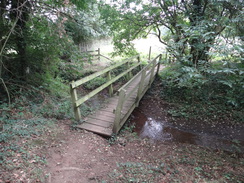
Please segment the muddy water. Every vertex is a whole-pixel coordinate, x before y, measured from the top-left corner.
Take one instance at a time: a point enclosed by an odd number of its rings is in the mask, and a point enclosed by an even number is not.
[[[191,131],[185,131],[173,125],[163,117],[159,117],[159,115],[152,115],[150,111],[144,112],[138,107],[132,114],[130,120],[131,124],[135,125],[134,131],[142,138],[148,138],[153,141],[165,141],[182,143],[186,143],[198,145],[207,147],[215,149],[219,149],[231,152],[244,152],[244,141],[240,140],[236,142],[232,140],[227,140],[217,136],[206,133],[195,133]],[[155,104],[154,107],[158,107]]]

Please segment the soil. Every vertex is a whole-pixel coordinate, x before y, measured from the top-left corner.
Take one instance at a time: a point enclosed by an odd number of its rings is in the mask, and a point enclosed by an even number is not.
[[[187,143],[199,145],[216,149],[220,149],[228,151],[236,151],[233,147],[235,141],[239,141],[238,142],[240,146],[240,151],[244,152],[244,125],[233,125],[230,121],[215,121],[214,124],[209,123],[206,121],[202,121],[194,119],[187,119],[178,117],[174,117],[167,112],[175,104],[171,104],[165,101],[160,98],[160,82],[156,80],[152,89],[145,95],[138,108],[134,110],[131,116],[130,123],[136,125],[134,130],[140,137],[148,137],[155,140],[161,140],[163,141],[168,140],[183,143]],[[159,136],[154,136],[157,132]]]
[[[195,121],[188,121],[186,126],[180,124],[186,124],[186,121],[178,120],[178,127],[176,122],[171,122],[171,118],[167,113],[165,109],[171,106],[167,102],[159,100],[159,94],[150,92],[142,100],[139,108],[134,111],[131,116],[130,121],[131,126],[126,126],[118,136],[108,139],[84,130],[72,130],[70,127],[72,123],[70,120],[63,120],[58,124],[61,133],[56,138],[55,145],[46,151],[48,157],[45,171],[47,183],[70,183],[103,182],[179,182],[194,182],[197,180],[201,182],[213,181],[218,182],[228,182],[223,173],[232,175],[236,178],[230,177],[229,182],[244,181],[243,172],[244,168],[243,163],[243,154],[239,153],[237,158],[233,159],[232,155],[227,154],[220,150],[222,148],[229,151],[233,145],[230,140],[236,138],[241,141],[239,143],[239,148],[243,148],[243,127],[239,129],[237,134],[237,129],[231,128],[233,133],[226,133],[230,127],[225,128],[220,132],[216,127],[216,129],[201,125],[196,125]],[[143,128],[149,119],[151,125],[155,121],[162,124],[163,129],[156,125],[156,129],[160,129],[160,138],[153,136],[143,134]],[[153,174],[148,174],[148,172],[158,170],[162,163],[168,168],[164,172]],[[215,169],[214,175],[210,175],[212,172],[213,165]],[[197,172],[198,169],[205,170],[204,173]],[[227,160],[229,157],[233,163],[233,165]],[[132,126],[136,127],[132,132]],[[206,174],[209,173],[206,177],[201,174]],[[219,162],[215,163],[219,157]],[[149,170],[148,167],[154,167]],[[138,167],[141,173],[138,173]],[[193,123],[193,127],[189,125]],[[195,163],[191,164],[192,160]]]

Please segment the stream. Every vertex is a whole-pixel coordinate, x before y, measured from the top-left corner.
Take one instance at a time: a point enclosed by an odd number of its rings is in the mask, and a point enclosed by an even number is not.
[[[167,141],[172,142],[193,144],[202,146],[218,150],[219,149],[230,152],[244,153],[244,141],[243,136],[244,128],[233,129],[222,128],[222,132],[226,135],[219,135],[213,134],[214,130],[208,127],[208,128],[201,131],[199,125],[192,125],[193,127],[189,129],[185,128],[184,129],[184,125],[180,124],[178,126],[170,122],[170,119],[165,116],[167,116],[161,106],[158,100],[143,99],[140,104],[139,108],[136,108],[133,112],[130,119],[130,124],[134,125],[134,131],[142,138],[147,138],[153,141],[162,142]]]

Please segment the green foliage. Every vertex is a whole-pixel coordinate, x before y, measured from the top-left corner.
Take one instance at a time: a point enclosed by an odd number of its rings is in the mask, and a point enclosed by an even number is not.
[[[183,146],[173,146],[172,149],[165,150],[164,152],[160,151],[162,146],[158,147],[158,151],[153,154],[148,155],[143,152],[138,151],[136,155],[140,157],[136,162],[130,161],[124,162],[123,159],[120,163],[119,161],[116,162],[117,166],[109,175],[110,179],[109,182],[116,182],[120,183],[127,182],[145,182],[149,183],[160,182],[230,182],[243,182],[243,177],[242,173],[243,165],[243,158],[235,158],[228,154],[223,152],[219,152],[211,151],[198,146],[189,146],[185,145]],[[154,146],[155,148],[155,143],[149,146],[151,153]],[[144,146],[149,144],[145,143]]]
[[[68,88],[64,86],[68,82],[81,77],[81,72],[85,61],[84,56],[80,51],[78,45],[83,41],[88,40],[106,35],[106,26],[100,26],[104,23],[100,18],[99,10],[96,1],[86,1],[88,0],[63,2],[53,1],[44,1],[28,3],[12,1],[4,0],[0,5],[1,12],[0,21],[1,28],[0,35],[0,72],[1,84],[6,81],[8,82],[6,85],[10,92],[9,93],[13,95],[26,84],[43,88],[55,96],[63,96],[67,93]],[[0,84],[1,94],[4,88]],[[18,13],[14,12],[16,8]],[[20,6],[20,8],[14,6]]]
[[[117,138],[118,138],[117,134],[114,134],[114,132],[108,140],[108,143],[111,145],[117,144]]]
[[[200,118],[201,120],[204,115],[207,119],[212,117],[217,118],[233,119],[236,123],[243,122],[241,115],[243,111],[244,98],[243,85],[244,83],[243,68],[234,67],[230,68],[231,67],[215,66],[218,65],[214,63],[205,68],[197,69],[177,64],[171,65],[162,71],[161,75],[162,82],[162,96],[167,98],[170,101],[176,102],[181,105],[177,110],[173,109],[168,112],[173,116],[178,116]]]
[[[177,1],[173,0],[161,1],[149,1],[127,0],[122,3],[118,1],[110,6],[112,6],[111,10],[108,10],[108,5],[104,6],[102,14],[106,22],[110,23],[115,43],[116,53],[120,54],[124,52],[128,54],[133,51],[133,45],[132,41],[138,38],[144,38],[151,34],[157,36],[160,42],[165,45],[168,52],[173,59],[190,66],[196,66],[200,61],[209,62],[212,57],[211,53],[217,50],[211,49],[220,44],[219,37],[225,44],[225,49],[235,44],[242,42],[243,35],[239,31],[243,29],[243,7],[241,1],[207,1],[193,0]],[[236,53],[240,55],[241,51]]]
[[[158,166],[154,166],[149,164],[138,162],[139,163],[133,162],[127,162],[123,163],[117,163],[117,167],[110,176],[115,179],[118,179],[119,177],[120,182],[144,182],[146,179],[148,183],[149,182],[153,182],[157,179],[160,174],[164,175],[166,174],[165,171],[167,168],[163,167],[166,165],[163,163]]]
[[[10,119],[6,120],[5,118],[5,122],[2,127],[3,129],[3,131],[0,136],[0,142],[7,142],[14,137],[22,137],[29,138],[32,136],[38,136],[42,134],[43,132],[47,130],[47,128],[42,128],[45,126],[49,126],[46,124],[49,124],[54,123],[47,120],[48,119],[38,118],[32,118],[30,119],[25,120],[15,119]],[[21,115],[21,113],[18,114]]]
[[[102,77],[97,77],[92,80],[84,84],[84,86],[86,89],[93,90],[105,83],[106,83],[107,79]]]
[[[8,173],[0,175],[0,179],[6,182],[9,180],[14,173],[18,174],[18,170],[22,171],[21,175],[25,173],[28,179],[45,182],[45,176],[42,169],[37,166],[45,165],[46,161],[45,152],[39,153],[40,149],[47,147],[49,142],[53,140],[45,138],[48,136],[55,137],[58,129],[55,125],[57,119],[62,120],[73,116],[70,99],[66,98],[62,100],[57,97],[51,97],[41,89],[32,87],[27,85],[23,90],[18,92],[18,97],[15,92],[15,99],[9,107],[4,101],[0,101],[0,156],[1,172],[8,172]]]
[[[94,108],[89,106],[85,104],[83,104],[80,106],[81,114],[82,116],[86,116],[90,114],[94,111]]]
[[[89,11],[85,10],[81,11],[81,10],[76,11],[75,9],[73,10],[75,14],[74,18],[65,22],[65,29],[69,35],[73,38],[74,43],[78,45],[78,44],[89,41],[89,40],[93,39],[97,39],[102,37],[107,36],[107,28],[105,24],[104,26],[104,22],[100,17],[100,13],[97,4],[90,4],[88,8],[89,8]]]

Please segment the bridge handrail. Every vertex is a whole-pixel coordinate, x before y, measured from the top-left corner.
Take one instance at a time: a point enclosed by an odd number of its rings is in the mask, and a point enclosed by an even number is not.
[[[81,116],[79,106],[86,101],[104,89],[108,87],[110,87],[109,90],[110,95],[112,95],[113,91],[112,84],[113,83],[125,75],[129,73],[134,69],[140,65],[140,56],[138,55],[133,57],[132,57],[124,60],[101,71],[99,71],[88,76],[77,81],[74,81],[70,83],[70,90],[73,106],[74,111],[76,120],[80,120],[81,118]],[[79,99],[77,93],[76,88],[85,83],[93,79],[106,73],[108,73],[107,74],[109,81],[108,81],[94,90],[84,96]],[[138,63],[135,65],[127,69],[128,70],[120,74],[114,78],[111,78],[111,70],[112,70],[120,66],[130,62],[136,58],[138,59]]]
[[[79,99],[75,102],[75,106],[78,107],[83,103],[88,100],[88,99],[92,97],[101,91],[106,88],[113,83],[131,71],[136,67],[141,64],[139,63],[134,66],[130,68],[126,71],[120,74],[114,78],[105,83],[91,92]]]
[[[73,89],[80,86],[81,85],[93,79],[110,71],[124,64],[126,64],[126,63],[131,61],[132,59],[140,57],[139,56],[138,54],[137,56],[131,57],[127,59],[125,59],[120,62],[109,67],[104,69],[105,70],[99,71],[90,75],[86,77],[76,81],[72,81],[70,84],[71,88]]]
[[[158,58],[162,55],[160,54],[151,61],[149,59],[149,62],[145,67],[140,70],[142,71],[140,71],[134,76],[132,76],[134,77],[129,80],[131,81],[129,81],[121,87],[118,91],[118,92],[123,89],[127,89],[125,88],[130,85],[130,83],[134,81],[134,80],[138,78],[143,71],[144,70],[145,70],[149,69],[150,65]],[[146,73],[149,74],[151,73]]]
[[[131,111],[137,106],[138,106],[140,100],[147,89],[149,88],[153,81],[154,77],[155,68],[157,67],[156,75],[158,73],[160,65],[160,62],[162,55],[160,54],[156,57],[150,62],[139,72],[128,82],[119,89],[119,98],[118,103],[115,110],[115,120],[113,128],[113,133],[117,133],[120,128],[124,123],[126,119],[125,119],[121,121],[121,115],[123,107],[123,103],[137,90],[136,103],[132,105],[129,111]],[[133,89],[128,92],[127,93],[128,90],[126,89],[128,85],[140,76],[141,76],[140,82],[138,87],[134,87]],[[145,80],[145,79],[150,73],[150,78],[148,82],[148,87],[147,87],[143,90],[142,90]],[[151,69],[150,72],[146,73],[148,69]],[[127,118],[128,116],[124,117]],[[158,58],[158,62],[157,60]]]

